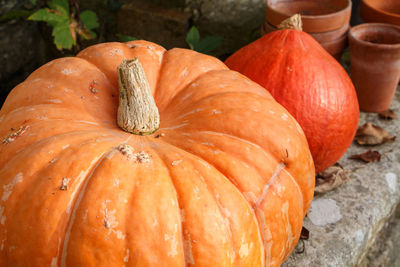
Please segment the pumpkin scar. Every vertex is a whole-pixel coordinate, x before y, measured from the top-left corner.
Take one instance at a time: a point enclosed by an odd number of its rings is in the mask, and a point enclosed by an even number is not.
[[[115,218],[115,216],[116,210],[109,211],[106,206],[107,205],[107,201],[106,200],[103,204],[103,210],[104,216],[103,223],[104,227],[108,229],[116,227],[118,224],[118,223]]]
[[[149,154],[143,151],[136,153],[135,154],[133,148],[129,145],[125,144],[118,146],[118,150],[129,159],[141,163],[146,163],[151,161]]]
[[[71,179],[72,178],[63,178],[61,183],[60,190],[68,190],[68,184]]]
[[[188,125],[188,123],[184,123],[182,124],[169,127],[162,128],[162,129],[167,130],[172,130],[176,129],[181,128]]]
[[[119,224],[117,220],[115,215],[117,211],[116,209],[110,210],[107,208],[107,204],[111,202],[110,200],[106,200],[102,203],[102,207],[103,211],[102,212],[104,216],[103,221],[103,225],[108,231],[106,238],[107,241],[112,232],[113,233],[115,234],[118,239],[125,239],[126,237],[127,236],[120,231],[115,229],[118,225]]]
[[[185,262],[189,264],[195,264],[193,254],[192,245],[192,241],[190,235],[186,229],[184,233],[184,236],[188,237],[187,238],[183,238],[183,243],[185,250]]]
[[[286,226],[287,239],[286,246],[287,249],[291,249],[290,248],[292,244],[295,240],[290,222],[288,213],[289,211],[289,203],[290,202],[286,201],[281,209],[285,219],[287,223]]]
[[[124,260],[125,264],[126,263],[129,261],[129,257],[130,251],[129,249],[126,249],[126,254],[123,260]]]
[[[11,194],[16,184],[22,182],[23,178],[23,174],[24,173],[20,172],[13,178],[9,184],[3,186],[3,193],[1,197],[1,199],[3,202],[7,201],[7,200]]]
[[[149,156],[146,152],[142,151],[143,152],[136,153],[134,154],[134,158],[135,158],[137,162],[144,163],[149,162],[151,161]]]
[[[262,193],[260,197],[255,204],[254,207],[255,210],[259,208],[260,205],[265,198],[269,188],[271,184],[275,183],[275,182],[278,177],[280,173],[286,166],[286,164],[282,162],[278,164],[272,176],[265,185],[263,189]]]
[[[99,83],[95,80],[94,80],[90,83],[89,87],[90,91],[95,94],[98,93],[98,89],[95,88],[95,86]]]
[[[175,166],[182,162],[182,160],[176,160],[172,162],[171,165],[174,166]]]
[[[65,68],[67,69],[64,69],[60,72],[65,75],[69,75],[77,71],[69,68]]]
[[[129,145],[125,144],[118,146],[118,149],[121,153],[129,158],[132,157],[133,153],[133,148]]]
[[[165,135],[165,133],[159,133],[161,134],[157,134],[154,138],[158,138],[166,136]]]
[[[26,132],[26,130],[30,127],[28,126],[20,126],[18,130],[15,132],[11,133],[6,137],[2,140],[3,144],[8,144],[12,142],[18,137],[22,135],[22,134]]]

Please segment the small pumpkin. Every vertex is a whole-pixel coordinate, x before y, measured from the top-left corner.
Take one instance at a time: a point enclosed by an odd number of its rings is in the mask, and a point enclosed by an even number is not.
[[[3,141],[0,145],[0,266],[279,266],[293,249],[299,237],[303,218],[312,200],[314,184],[314,167],[304,134],[294,119],[263,88],[236,72],[231,71],[218,59],[185,49],[167,50],[144,40],[125,43],[105,43],[86,48],[75,57],[57,59],[44,65],[33,73],[10,93],[0,112],[0,135]]]
[[[270,33],[242,48],[229,57],[225,62],[228,67],[245,75],[268,90],[276,100],[288,110],[296,119],[302,127],[306,135],[314,161],[317,174],[337,162],[351,144],[357,129],[359,114],[359,108],[356,93],[351,80],[341,65],[330,55],[308,34],[301,30],[301,20],[299,14],[282,23],[281,29]]]

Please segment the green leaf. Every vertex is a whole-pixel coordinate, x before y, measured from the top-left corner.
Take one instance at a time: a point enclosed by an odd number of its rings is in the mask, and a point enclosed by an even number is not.
[[[200,38],[200,34],[198,30],[195,26],[192,26],[188,33],[187,33],[186,37],[186,41],[189,46],[192,50],[198,45]]]
[[[90,38],[88,39],[93,39],[97,37],[97,35],[94,31],[88,30],[90,34]]]
[[[207,54],[215,49],[221,44],[222,38],[221,36],[207,36],[199,42],[197,46],[194,47],[194,50],[199,52]]]
[[[47,8],[43,8],[45,9],[40,9],[28,17],[29,20],[39,21],[43,21],[48,23],[54,26],[55,24],[70,20],[69,19],[69,18],[56,13],[53,11]]]
[[[86,29],[91,30],[98,27],[99,25],[97,16],[95,12],[88,10],[86,10],[81,13],[80,14],[80,18]]]
[[[81,31],[80,34],[83,38],[87,40],[92,39],[97,37],[97,34],[94,32],[90,30],[84,29],[86,30]]]
[[[69,5],[68,0],[51,0],[48,4],[51,9],[59,11],[62,15],[67,16],[69,16],[70,11],[69,10]]]
[[[2,15],[0,18],[0,22],[1,22],[17,18],[26,18],[30,16],[34,12],[27,10],[14,10],[12,11],[11,11]]]
[[[37,1],[38,0],[30,0],[31,4],[36,5]]]
[[[67,49],[71,49],[75,42],[72,36],[70,28],[68,24],[69,23],[58,23],[53,29],[52,35],[54,36],[54,42],[58,50]]]
[[[119,34],[116,34],[117,38],[118,36],[119,41],[123,42],[127,42],[137,40],[137,38],[131,36]]]

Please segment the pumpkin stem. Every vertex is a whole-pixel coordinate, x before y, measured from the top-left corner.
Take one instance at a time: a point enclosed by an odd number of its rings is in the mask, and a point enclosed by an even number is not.
[[[147,135],[153,133],[159,128],[160,120],[160,116],[149,86],[143,67],[137,58],[132,59],[134,60],[123,60],[121,64],[118,66],[119,86],[119,104],[117,118],[117,123],[119,127],[128,132],[139,135]]]
[[[288,18],[281,22],[278,26],[279,29],[291,29],[298,30],[302,31],[302,23],[301,16],[300,14],[296,14]]]

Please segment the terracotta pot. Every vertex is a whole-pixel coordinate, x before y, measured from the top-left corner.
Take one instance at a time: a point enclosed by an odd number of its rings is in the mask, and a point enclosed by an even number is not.
[[[323,48],[329,53],[338,61],[339,61],[341,57],[343,52],[347,45],[347,33],[345,33],[345,34],[338,38],[331,41],[321,42],[320,43]]]
[[[362,0],[360,6],[360,10],[361,18],[366,22],[376,22],[387,23],[396,25],[400,26],[400,0]]]
[[[347,33],[350,27],[349,24],[347,24],[336,30],[326,32],[314,33],[309,33],[312,37],[318,41],[328,52],[338,60],[340,60],[343,51],[346,47],[347,43]],[[265,22],[261,29],[261,32],[263,35],[271,32],[277,30],[277,27],[272,25],[267,22]]]
[[[361,110],[369,112],[380,112],[389,108],[392,99],[395,93],[396,88],[400,78],[400,27],[394,25],[378,23],[367,23],[353,27],[349,32],[350,55],[351,67],[351,76],[356,89],[360,107]]]
[[[342,39],[344,35],[347,39],[347,35],[349,28],[350,30],[350,24],[348,23],[346,24],[345,24],[340,28],[335,30],[324,32],[308,33],[311,35],[319,42],[322,43],[326,42],[330,42],[337,39]]]
[[[340,28],[349,23],[351,14],[351,0],[303,0],[299,1],[293,0],[266,0],[266,20],[271,24],[275,26],[279,25],[285,19],[297,13],[301,14],[303,25],[303,30],[309,33],[323,32],[332,31]]]

